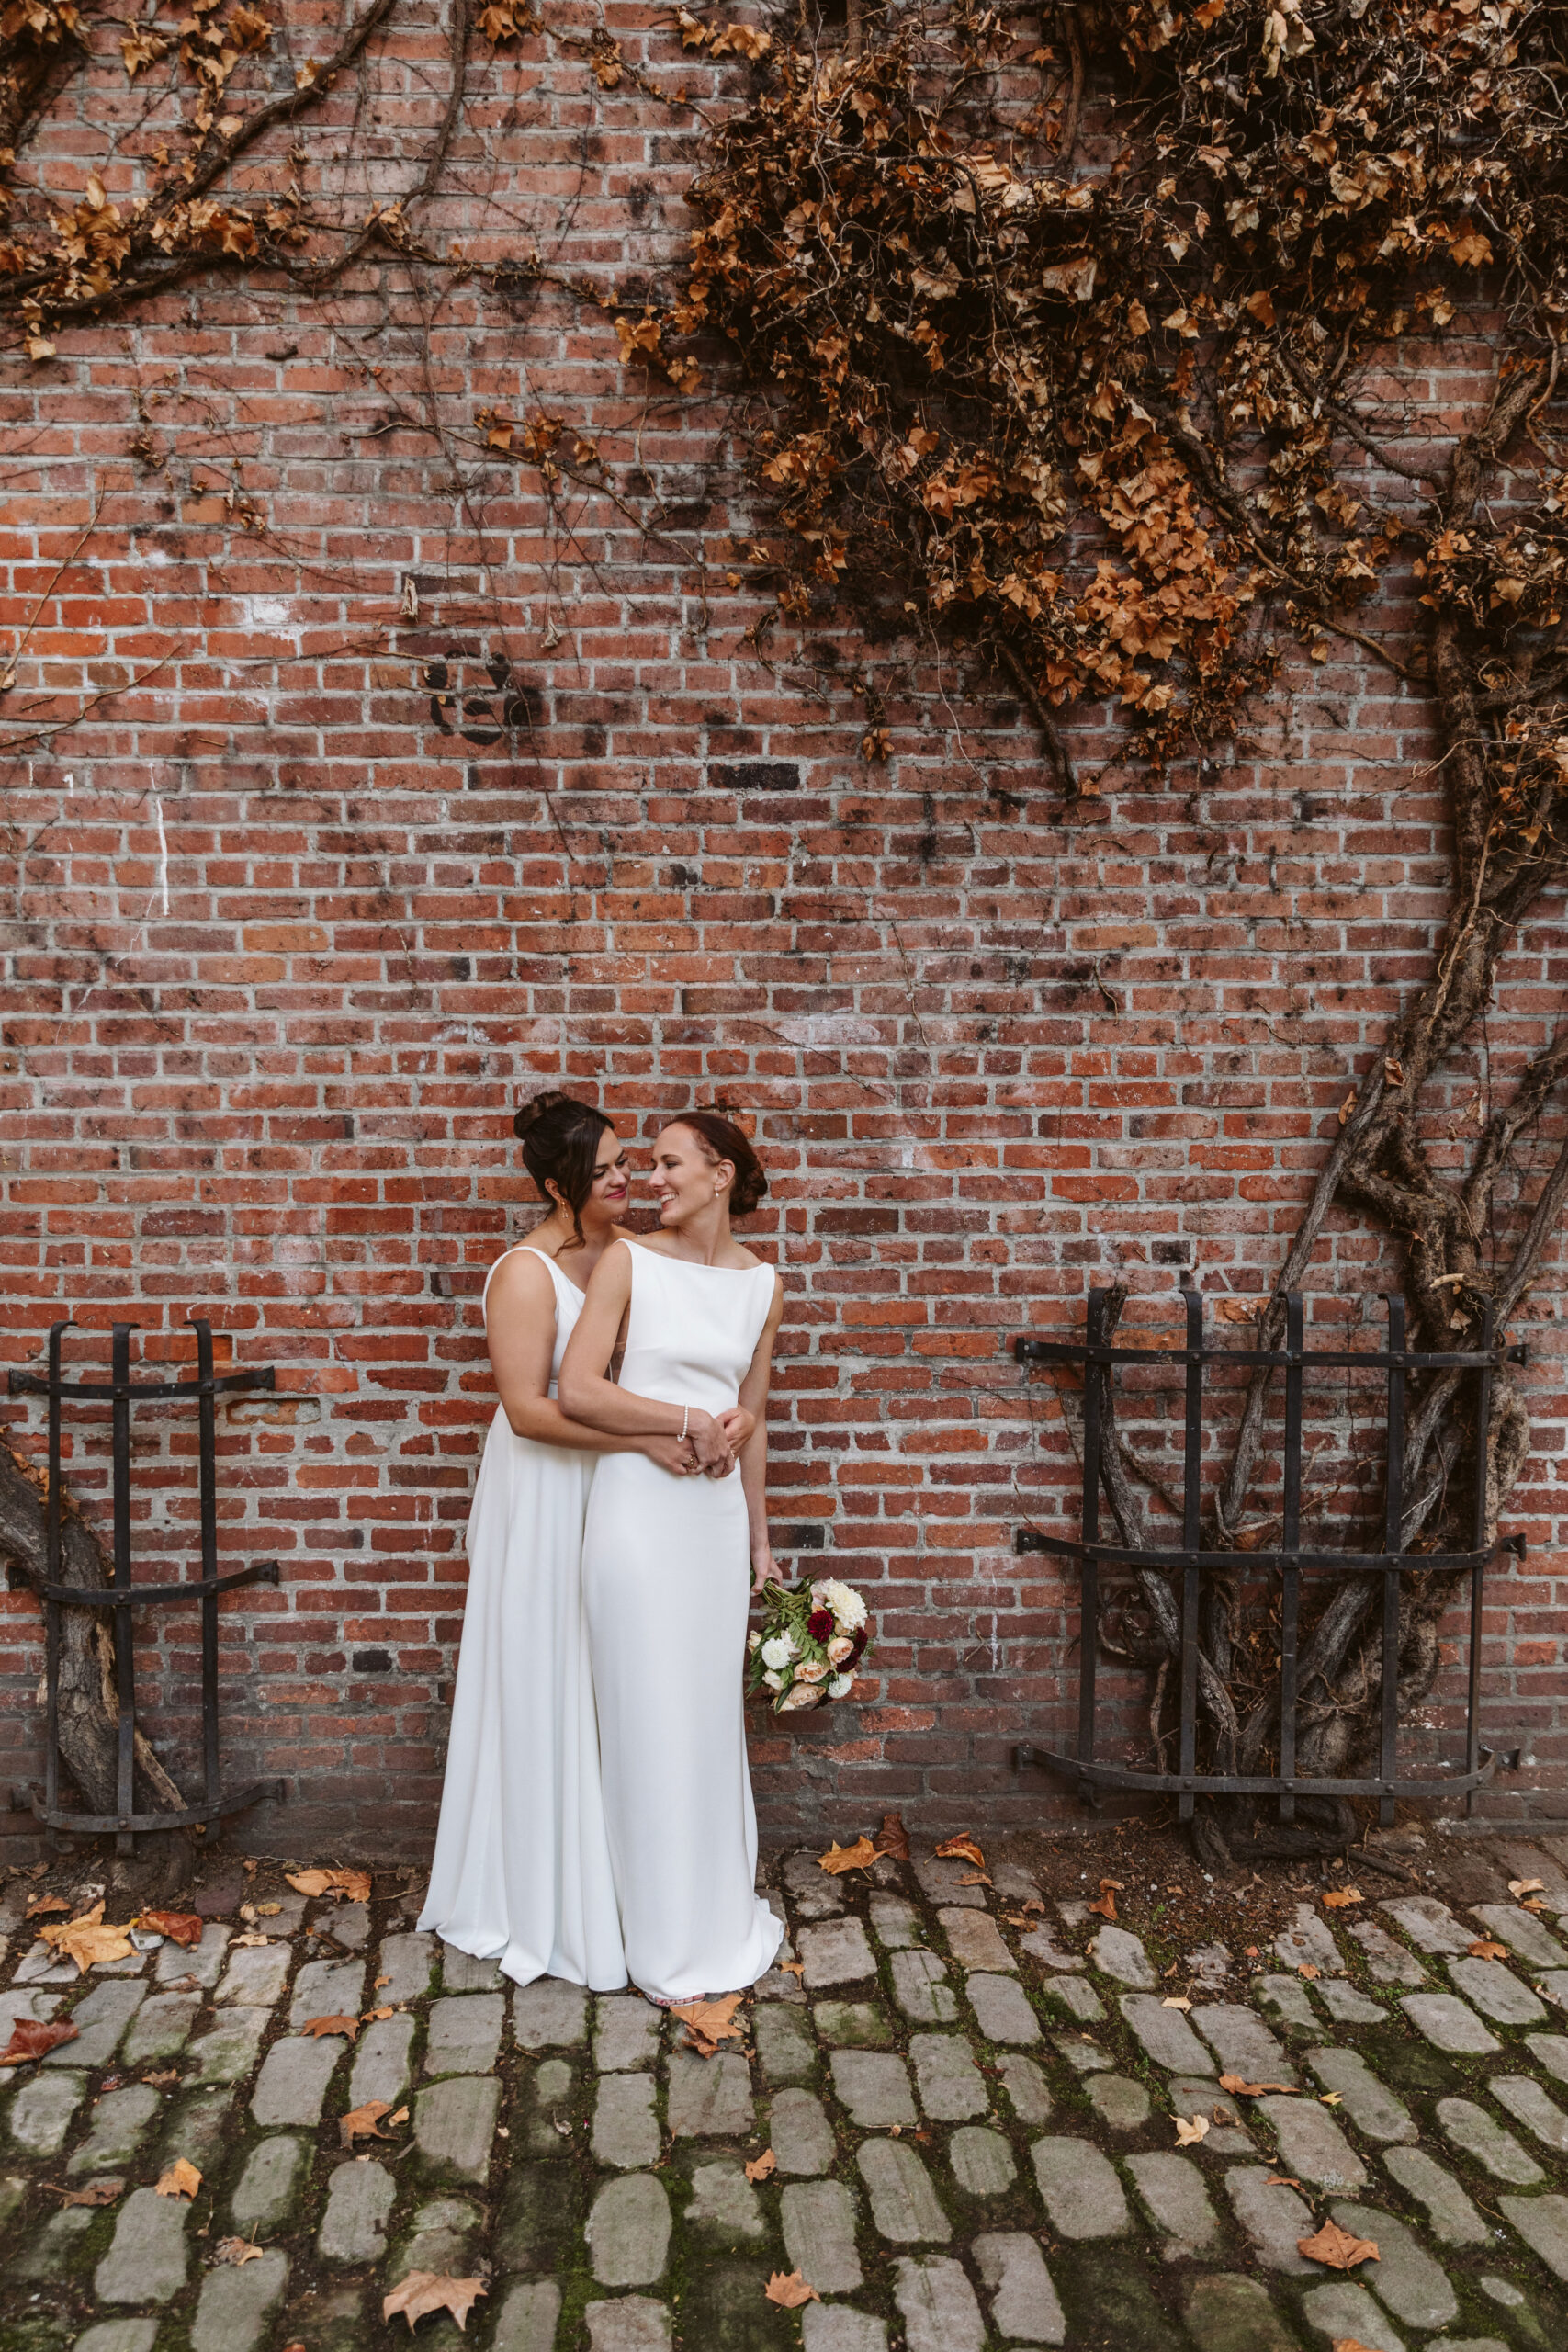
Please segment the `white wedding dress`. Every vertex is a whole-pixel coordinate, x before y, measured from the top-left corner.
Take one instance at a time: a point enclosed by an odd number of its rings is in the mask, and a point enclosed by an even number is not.
[[[499,1958],[503,1973],[524,1984],[545,1973],[607,1991],[627,1982],[600,1786],[598,1736],[581,1591],[582,1526],[599,1456],[519,1438],[499,1407],[489,1430],[468,1526],[468,1582],[438,1831],[429,1891],[417,1925],[477,1958]],[[533,1250],[550,1269],[557,1326],[548,1393],[556,1396],[560,1362],[583,1297],[546,1252]]]
[[[604,1810],[628,1975],[647,1994],[673,2000],[749,1987],[773,1962],[784,1930],[755,1892],[757,1833],[746,1747],[742,1686],[750,1577],[747,1506],[738,1467],[723,1479],[669,1474],[642,1454],[603,1457],[590,1498],[583,1544],[583,1579],[598,1713]],[[716,1413],[733,1406],[773,1305],[773,1270],[714,1268],[673,1258],[631,1243],[632,1289],[619,1385],[627,1392]]]

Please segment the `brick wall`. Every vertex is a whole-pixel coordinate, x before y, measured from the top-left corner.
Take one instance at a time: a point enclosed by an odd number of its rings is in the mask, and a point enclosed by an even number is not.
[[[420,1852],[432,1829],[463,1595],[462,1521],[491,1399],[478,1306],[485,1267],[534,1214],[509,1134],[516,1097],[553,1080],[601,1100],[629,1139],[715,1096],[753,1112],[773,1189],[752,1230],[789,1281],[773,1425],[772,1498],[782,1550],[868,1588],[880,1639],[856,1705],[753,1742],[764,1823],[847,1826],[896,1805],[928,1826],[1068,1816],[1071,1798],[1010,1765],[1017,1738],[1071,1746],[1077,1613],[1054,1569],[1012,1549],[1020,1522],[1075,1531],[1073,1431],[1049,1381],[1022,1385],[1009,1344],[1019,1331],[1077,1329],[1087,1286],[1124,1274],[1150,1327],[1168,1329],[1178,1276],[1247,1298],[1270,1283],[1345,1094],[1430,958],[1444,909],[1443,810],[1420,698],[1348,649],[1285,677],[1233,745],[1157,786],[1116,770],[1087,816],[1064,817],[1015,700],[916,641],[861,646],[837,617],[747,640],[765,601],[726,577],[755,518],[737,486],[722,352],[694,402],[622,368],[607,318],[545,284],[495,293],[389,254],[312,300],[265,281],[197,279],[147,310],[62,334],[56,360],[4,363],[0,617],[9,645],[45,598],[0,719],[15,738],[40,690],[93,705],[74,728],[9,755],[6,803],[5,1354],[36,1366],[52,1317],[75,1315],[74,1361],[102,1356],[115,1316],[137,1317],[154,1359],[178,1357],[186,1313],[209,1313],[240,1363],[276,1363],[279,1393],[222,1416],[224,1565],[276,1555],[283,1581],[225,1608],[221,1655],[231,1768],[288,1783],[236,1833],[257,1847]],[[420,217],[420,238],[481,261],[526,253],[608,286],[667,272],[681,240],[689,118],[594,78],[550,39],[475,59],[446,196]],[[1494,1580],[1483,1680],[1486,1732],[1533,1758],[1494,1803],[1559,1805],[1568,1750],[1563,1580],[1555,1568],[1564,1388],[1550,1285],[1527,1310],[1539,1451],[1509,1515],[1533,1546]],[[413,185],[444,96],[436,17],[406,8],[305,133],[308,189],[364,209]],[[133,194],[169,107],[106,51],[42,132],[43,181]],[[1456,1119],[1542,1040],[1562,987],[1557,908],[1518,940],[1480,1059],[1430,1116]],[[188,1566],[194,1507],[188,1434],[150,1419],[139,1450],[139,1558],[162,1575]],[[1389,1267],[1372,1237],[1335,1219],[1311,1283],[1325,1323],[1376,1329]],[[3,1594],[6,1782],[37,1769],[38,1605]],[[488,443],[478,412],[542,409],[598,447],[600,465],[553,484]],[[624,6],[605,19],[657,81],[723,96],[742,69],[683,62],[657,9]],[[143,1662],[159,1732],[188,1763],[195,1645],[171,1620]],[[1346,1392],[1314,1474],[1327,1518],[1343,1517],[1368,1447],[1366,1398]],[[867,661],[887,697],[894,758],[867,770],[852,673]],[[1107,1668],[1106,1729],[1146,1747],[1147,1679]],[[70,1479],[90,1509],[105,1483],[105,1430],[74,1443]],[[1073,749],[1090,768],[1115,749],[1113,713],[1078,713]],[[1445,402],[1473,396],[1488,355],[1454,345]],[[304,39],[254,63],[254,88],[289,85]],[[1169,1399],[1149,1398],[1141,1441],[1166,1444]],[[17,1400],[8,1419],[36,1449],[38,1414]]]

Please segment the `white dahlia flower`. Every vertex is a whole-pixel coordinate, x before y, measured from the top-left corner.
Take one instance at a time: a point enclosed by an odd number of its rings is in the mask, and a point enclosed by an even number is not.
[[[828,1694],[831,1699],[838,1700],[847,1696],[852,1688],[853,1680],[852,1675],[843,1674],[835,1677],[828,1687]]]
[[[794,1636],[786,1631],[774,1635],[761,1645],[761,1656],[766,1668],[778,1671],[785,1668],[797,1654],[797,1647]]]
[[[867,1611],[865,1602],[855,1589],[839,1580],[830,1579],[813,1586],[813,1596],[831,1611],[839,1625],[852,1634],[866,1623]]]

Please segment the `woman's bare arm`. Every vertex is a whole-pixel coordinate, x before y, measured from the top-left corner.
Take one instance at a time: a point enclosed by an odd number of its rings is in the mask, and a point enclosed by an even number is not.
[[[492,1275],[486,1303],[488,1348],[501,1401],[513,1433],[539,1443],[597,1453],[652,1450],[649,1439],[607,1433],[570,1419],[558,1401],[547,1395],[557,1328],[556,1295],[550,1272],[537,1254],[522,1249],[510,1254]],[[676,1467],[673,1449],[655,1453],[667,1468]]]
[[[739,1408],[751,1416],[754,1424],[741,1447],[739,1460],[748,1511],[754,1591],[761,1591],[769,1581],[784,1581],[784,1571],[773,1559],[769,1540],[765,1492],[767,1440],[765,1409],[770,1383],[773,1351],[783,1311],[784,1295],[782,1278],[775,1275],[773,1303],[754,1355],[739,1391]]]
[[[591,1278],[584,1303],[563,1359],[559,1380],[560,1402],[575,1421],[621,1438],[665,1437],[679,1440],[683,1426],[700,1467],[732,1466],[729,1444],[718,1419],[696,1407],[685,1408],[646,1397],[615,1384],[606,1375],[633,1290],[630,1245],[617,1240],[605,1250]]]

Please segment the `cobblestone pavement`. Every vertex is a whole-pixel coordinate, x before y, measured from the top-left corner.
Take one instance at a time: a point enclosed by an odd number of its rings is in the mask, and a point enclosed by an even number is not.
[[[740,2013],[748,2046],[705,2059],[681,2046],[684,2029],[631,1994],[597,1998],[548,1980],[523,1990],[412,1928],[418,1890],[394,1874],[373,1904],[304,1902],[272,1868],[223,1863],[198,1900],[209,1917],[198,1948],[164,1945],[78,1980],[25,1926],[26,1877],[0,1896],[7,1944],[0,2020],[73,2018],[77,2039],[0,2075],[3,2352],[335,2352],[403,2337],[380,2300],[412,2270],[485,2280],[462,2338],[445,2312],[419,2322],[421,2346],[515,2352],[976,2352],[1036,2345],[1264,2352],[1351,2343],[1375,2352],[1562,2352],[1568,2324],[1568,1842],[1511,1849],[1513,1870],[1543,1886],[1478,1904],[1366,1883],[1363,1902],[1329,1909],[1314,1888],[1256,1897],[1257,1945],[1193,1938],[1194,1865],[1177,1935],[1168,1887],[1121,1877],[1116,1925],[1089,1911],[1108,1847],[1073,1845],[1070,1898],[1062,1875],[993,1863],[987,1885],[964,1862],[922,1858],[835,1880],[797,1851],[764,1872],[798,1968],[775,1970]],[[1381,2251],[1343,2276],[1297,2251],[1326,2219]],[[764,2299],[769,2274],[799,2271],[821,2299],[791,2311]],[[344,2146],[343,2115],[380,2099],[384,2137]],[[354,2041],[303,2032],[311,2018],[375,2011]],[[202,2175],[194,2200],[156,2191],[177,2156]],[[119,2183],[101,2205],[62,2199],[100,2180]]]

